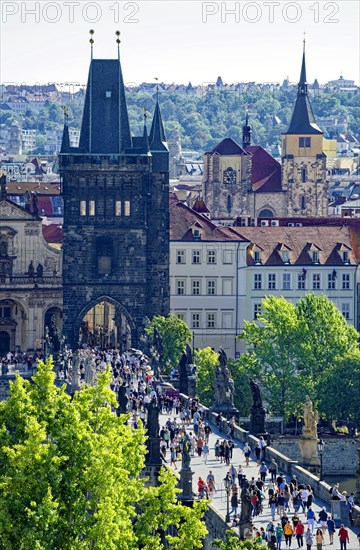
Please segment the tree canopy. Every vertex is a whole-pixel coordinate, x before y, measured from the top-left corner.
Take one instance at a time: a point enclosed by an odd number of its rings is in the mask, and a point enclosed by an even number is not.
[[[154,316],[153,318],[146,328],[146,333],[151,340],[154,338],[154,328],[155,325],[162,339],[163,353],[163,370],[168,371],[167,362],[170,368],[177,367],[182,354],[186,347],[186,344],[190,342],[192,337],[192,334],[186,323],[174,315],[170,314],[168,317],[158,316]]]
[[[241,337],[248,343],[249,351],[241,357],[240,362],[248,372],[263,383],[267,400],[272,411],[276,411],[287,417],[293,414],[300,414],[307,393],[315,402],[319,401],[322,386],[331,369],[343,357],[356,351],[358,334],[352,326],[348,325],[342,314],[330,300],[324,295],[309,294],[295,305],[286,301],[283,297],[266,297],[263,301],[257,321],[245,322],[245,327]],[[320,410],[324,415],[329,412],[324,410]]]
[[[18,375],[11,385],[9,397],[0,404],[0,545],[3,550],[63,550],[92,549],[100,550],[163,549],[167,526],[174,525],[178,530],[168,539],[170,548],[178,550],[200,545],[207,531],[202,521],[205,504],[200,503],[189,510],[176,501],[176,477],[167,469],[162,470],[159,487],[147,487],[140,475],[144,465],[146,435],[143,428],[133,429],[127,423],[128,415],[115,416],[111,407],[117,405],[115,395],[109,388],[110,372],[100,374],[96,387],[84,387],[72,397],[56,386],[51,359],[40,364],[31,384]]]

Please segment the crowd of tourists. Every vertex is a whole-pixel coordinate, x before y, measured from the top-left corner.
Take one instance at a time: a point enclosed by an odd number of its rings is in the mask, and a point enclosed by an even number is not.
[[[20,351],[13,353],[9,351],[0,358],[1,368],[1,375],[4,376],[10,373],[12,374],[18,371],[24,372],[24,370],[32,374],[34,370],[38,361],[44,359],[44,354],[41,352],[37,352],[25,353]]]

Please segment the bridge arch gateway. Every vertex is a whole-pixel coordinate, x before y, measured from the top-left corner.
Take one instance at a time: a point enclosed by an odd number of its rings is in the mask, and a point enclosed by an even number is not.
[[[119,301],[107,295],[103,295],[94,299],[82,308],[76,320],[75,327],[75,335],[78,339],[79,346],[83,345],[98,346],[103,348],[108,347],[116,347],[122,350],[130,348],[137,340],[136,330],[134,320],[126,307]]]

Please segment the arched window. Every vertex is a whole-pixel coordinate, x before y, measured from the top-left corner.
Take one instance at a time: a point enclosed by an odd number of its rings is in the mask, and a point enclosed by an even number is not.
[[[228,195],[227,198],[227,210],[230,214],[231,213],[232,207],[232,199],[230,195]]]
[[[304,184],[307,180],[307,172],[306,168],[302,168],[301,171],[301,179]]]
[[[304,195],[302,197],[301,195],[300,204],[300,208],[304,210],[306,207],[306,199]]]
[[[258,217],[263,218],[270,218],[274,216],[273,212],[269,209],[264,209],[259,213]]]

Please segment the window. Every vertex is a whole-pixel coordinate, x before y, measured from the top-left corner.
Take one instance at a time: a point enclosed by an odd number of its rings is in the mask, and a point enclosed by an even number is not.
[[[210,295],[215,295],[216,293],[216,281],[214,280],[208,280],[207,283],[207,294]]]
[[[261,304],[257,303],[255,303],[254,306],[254,319],[256,320],[261,312]]]
[[[179,264],[184,264],[186,263],[185,250],[177,250],[176,253],[176,263]]]
[[[285,264],[288,264],[289,262],[289,252],[287,251],[283,251],[282,254],[282,259]]]
[[[216,327],[216,314],[214,313],[207,313],[207,327],[208,329],[212,329]]]
[[[96,242],[97,252],[97,271],[99,275],[105,275],[107,276],[111,274],[112,268],[113,246],[113,242],[111,237],[99,237]]]
[[[86,216],[86,202],[85,200],[81,200],[80,203],[80,216]]]
[[[258,264],[259,263],[261,263],[261,256],[259,251],[255,251],[254,254],[254,262]]]
[[[210,264],[216,264],[216,251],[214,250],[208,250],[207,253],[207,263]]]
[[[11,316],[11,307],[9,306],[2,306],[4,307],[0,307],[0,318],[10,318]]]
[[[291,274],[289,273],[283,273],[282,276],[282,286],[283,290],[290,290],[291,288]]]
[[[303,211],[306,207],[306,200],[305,196],[301,196],[300,205],[300,207]]]
[[[345,319],[349,320],[350,318],[350,304],[348,303],[342,303],[341,306],[341,310],[343,315]]]
[[[176,313],[176,317],[181,320],[184,321],[185,319],[185,314],[183,313]]]
[[[121,217],[121,202],[120,200],[116,200],[115,203],[115,216],[119,217],[120,215]]]
[[[200,328],[200,313],[192,313],[191,322],[191,326],[193,329],[197,329]]]
[[[344,251],[343,254],[343,262],[345,263],[349,263],[349,253],[348,251]]]
[[[335,270],[333,272],[328,274],[328,290],[335,290],[336,288],[336,272],[334,272]]]
[[[342,277],[342,288],[343,290],[347,290],[350,289],[350,274],[343,274]]]
[[[94,200],[90,200],[89,203],[89,215],[91,216],[95,216],[95,202]]]
[[[313,274],[313,284],[312,286],[313,290],[320,290],[320,274]]]
[[[192,283],[192,294],[195,295],[200,295],[200,280],[193,280]]]
[[[130,203],[130,201],[125,201],[124,204],[124,215],[127,217],[129,217],[131,212]]]
[[[192,253],[192,263],[195,264],[200,264],[200,250],[193,250]]]
[[[301,273],[299,274],[298,275],[298,290],[305,290],[306,273]]]
[[[185,293],[185,281],[183,280],[178,280],[176,284],[177,291],[177,295],[184,295]]]
[[[313,251],[312,254],[312,259],[313,263],[319,263],[319,255],[318,251]]]
[[[276,288],[276,274],[268,274],[268,289],[271,290],[275,290]]]
[[[262,288],[262,274],[257,273],[259,274],[254,274],[254,290],[261,290]]]
[[[299,146],[300,148],[305,147],[311,147],[311,138],[309,137],[300,137],[299,140]]]
[[[301,171],[301,179],[302,183],[306,183],[307,179],[307,172],[306,168],[302,168]]]

